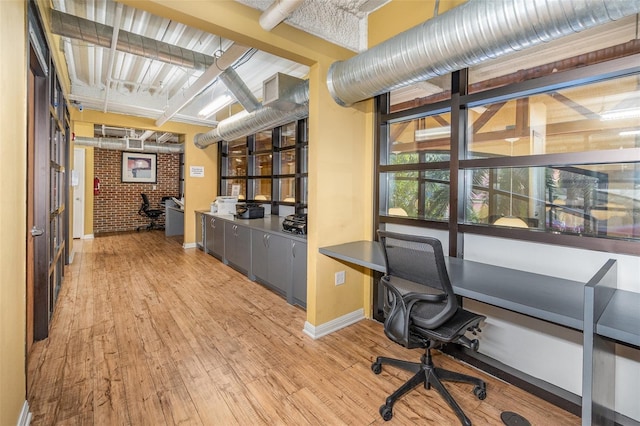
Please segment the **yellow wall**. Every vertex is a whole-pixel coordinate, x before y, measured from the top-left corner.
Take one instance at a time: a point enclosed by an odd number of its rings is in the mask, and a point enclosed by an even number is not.
[[[2,183],[2,197],[4,208],[0,209],[0,240],[2,244],[0,261],[0,425],[15,425],[26,397],[25,358],[26,284],[26,175],[27,87],[26,1],[21,0],[0,1],[0,55],[6,63],[0,67],[0,179]]]
[[[93,137],[93,124],[103,124],[109,126],[132,128],[175,133],[184,135],[185,145],[185,209],[184,240],[185,244],[195,243],[195,210],[208,209],[217,194],[217,147],[213,146],[204,151],[194,146],[193,141],[195,134],[211,130],[210,128],[173,122],[169,122],[160,127],[156,127],[154,119],[95,111],[86,109],[81,112],[76,109],[71,109],[72,126],[77,136]],[[93,148],[89,147],[86,147],[85,186],[85,235],[93,234]],[[193,178],[189,176],[189,166],[205,166],[205,178]]]
[[[368,37],[369,47],[375,46],[381,42],[388,39],[433,17],[434,11],[435,0],[394,0],[370,14],[368,20]],[[450,9],[466,2],[466,0],[440,0],[439,7],[439,15]]]

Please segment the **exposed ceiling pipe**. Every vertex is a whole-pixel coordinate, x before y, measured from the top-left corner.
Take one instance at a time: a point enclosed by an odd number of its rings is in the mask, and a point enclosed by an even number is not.
[[[116,49],[123,52],[176,65],[199,70],[204,70],[214,64],[214,57],[160,41],[121,30],[119,30]],[[111,48],[111,39],[114,31],[113,27],[51,9],[51,30],[54,34],[79,40],[107,48]]]
[[[76,136],[74,140],[74,144],[84,146],[89,146],[103,149],[118,150],[122,151],[127,150],[127,143],[125,138],[93,138]],[[184,144],[162,144],[150,142],[144,142],[144,150],[139,151],[143,153],[157,153],[178,154],[184,152]]]
[[[224,140],[229,141],[255,133],[262,130],[268,129],[292,122],[296,120],[302,119],[308,116],[309,87],[308,80],[292,88],[289,92],[284,94],[282,98],[299,105],[293,109],[286,111],[267,106],[262,106],[250,113],[244,111],[221,121],[216,128],[208,132],[195,135],[194,140],[194,144],[199,148],[203,149],[212,144]]]
[[[304,0],[275,0],[261,15],[259,19],[260,26],[266,31],[270,31],[283,21],[301,5]]]
[[[258,108],[261,104],[255,97],[251,91],[237,73],[232,67],[228,67],[221,73],[219,77],[228,89],[232,92],[236,99],[247,112],[252,112]]]
[[[472,0],[406,31],[350,59],[333,63],[329,70],[327,78],[328,89],[336,102],[344,106],[421,81],[468,67],[571,34],[581,31],[640,12],[640,0],[611,1],[607,0],[560,1],[550,0],[478,1]]]
[[[111,41],[108,64],[107,71],[107,75],[105,83],[105,92],[103,112],[106,113],[108,108],[109,97],[109,93],[111,88],[111,83],[113,72],[113,68],[115,60],[115,56],[118,38],[120,27],[120,23],[124,7],[122,3],[117,3],[115,13],[113,31]]]
[[[167,108],[161,116],[156,120],[155,125],[159,127],[166,123],[186,105],[213,82],[224,70],[232,65],[246,53],[250,50],[250,48],[234,43],[214,62],[187,90],[179,92],[170,99]]]

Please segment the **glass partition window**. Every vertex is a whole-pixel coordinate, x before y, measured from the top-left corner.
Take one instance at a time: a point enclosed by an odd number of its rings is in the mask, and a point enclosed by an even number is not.
[[[385,196],[381,204],[382,208],[381,215],[424,219],[438,221],[446,221],[449,217],[449,170],[415,170],[413,171],[387,172],[381,174],[380,188]]]
[[[257,154],[253,156],[254,166],[254,175],[266,176],[270,176],[272,173],[272,153],[266,154]]]
[[[291,147],[295,146],[296,142],[296,123],[290,123],[281,127],[281,134],[280,147],[284,148],[285,147]]]
[[[266,131],[259,132],[255,135],[254,152],[269,151],[272,149],[272,133],[271,129]]]
[[[432,104],[441,101],[451,99],[451,74],[444,75],[435,77],[425,81],[417,82],[411,85],[394,90],[390,94],[390,111],[394,112],[406,110],[424,105]]]
[[[271,178],[266,178],[262,179],[251,179],[250,181],[252,185],[253,195],[253,199],[257,201],[266,201],[271,200]]]
[[[438,161],[448,161],[450,157],[450,137],[451,133],[450,120],[450,113],[436,115],[390,124],[387,151],[387,164],[406,164],[410,162],[419,163]]]
[[[279,201],[288,202],[295,202],[296,198],[295,197],[295,178],[280,178],[279,181]]]
[[[466,201],[465,222],[501,226],[500,219],[505,218],[517,219],[522,223],[519,227],[562,233],[617,238],[640,238],[640,188],[635,184],[640,178],[640,163],[622,164],[589,165],[566,167],[537,167],[505,169],[477,169],[466,171]],[[504,226],[517,226],[515,221],[511,221]]]
[[[279,152],[280,174],[284,175],[291,174],[295,174],[296,170],[296,154],[295,150],[289,150],[285,151]]]
[[[232,194],[233,185],[239,185],[240,191],[239,189],[239,193],[238,200],[245,200],[247,192],[246,188],[247,182],[245,179],[222,179],[222,195],[228,195]]]
[[[636,75],[597,83],[548,92],[527,97],[473,107],[468,110],[468,130],[469,158],[483,158],[508,155],[512,156],[582,152],[604,150],[636,148],[640,134],[640,93]]]

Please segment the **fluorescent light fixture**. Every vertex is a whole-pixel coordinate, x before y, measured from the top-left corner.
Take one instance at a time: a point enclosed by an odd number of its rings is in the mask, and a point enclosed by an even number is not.
[[[438,138],[450,135],[451,130],[450,126],[443,126],[443,127],[424,129],[420,129],[415,131],[415,141],[421,141]]]
[[[230,95],[225,94],[215,99],[201,110],[198,114],[201,117],[208,117],[212,115],[220,110],[230,104],[233,99]]]
[[[640,118],[640,108],[629,108],[627,109],[622,109],[614,110],[601,114],[601,120],[606,121],[611,120],[615,120],[636,118]]]
[[[640,135],[640,130],[631,130],[629,131],[621,131],[619,134],[619,136],[627,136]]]

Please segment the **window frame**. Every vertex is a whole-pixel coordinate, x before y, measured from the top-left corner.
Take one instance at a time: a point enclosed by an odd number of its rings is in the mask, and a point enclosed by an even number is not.
[[[552,74],[521,82],[469,94],[468,69],[452,73],[451,99],[391,113],[390,94],[386,93],[376,97],[375,132],[375,172],[374,231],[387,223],[407,225],[422,228],[449,229],[449,256],[463,256],[464,233],[475,234],[593,250],[640,255],[640,241],[554,233],[542,230],[507,228],[478,224],[465,223],[466,175],[469,170],[484,168],[490,169],[540,167],[570,167],[574,166],[640,162],[640,148],[516,156],[508,156],[473,159],[467,157],[467,110],[473,107],[515,99],[573,87],[577,87],[626,76],[640,75],[640,53]],[[450,211],[448,224],[421,219],[381,215],[380,207],[386,204],[386,189],[381,187],[381,177],[383,173],[394,171],[442,169],[450,169]],[[450,111],[451,117],[450,162],[392,165],[386,164],[390,124],[437,114]]]

